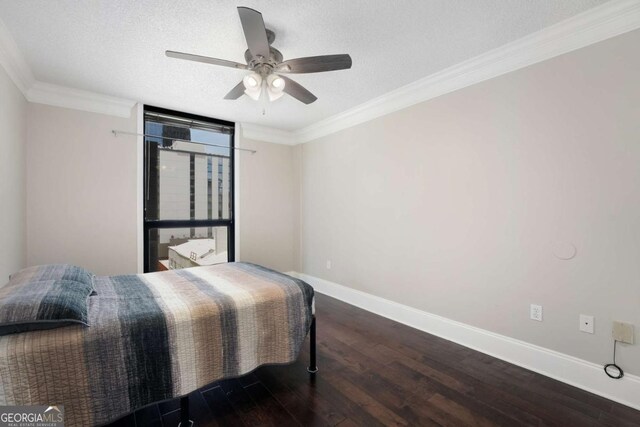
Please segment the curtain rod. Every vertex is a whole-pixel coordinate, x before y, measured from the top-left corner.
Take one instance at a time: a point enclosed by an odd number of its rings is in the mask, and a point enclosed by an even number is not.
[[[147,137],[152,138],[157,138],[176,141],[191,143],[201,145],[212,147],[219,147],[223,148],[249,152],[255,154],[257,150],[235,147],[231,147],[217,144],[211,144],[207,143],[176,138],[170,137],[165,137],[157,135],[144,134],[126,131],[116,130],[112,130],[112,132],[116,137],[120,134],[126,135]]]

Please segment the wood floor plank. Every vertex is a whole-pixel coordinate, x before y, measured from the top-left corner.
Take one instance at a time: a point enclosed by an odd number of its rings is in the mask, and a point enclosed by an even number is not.
[[[189,395],[189,418],[194,422],[194,426],[203,427],[213,427],[222,426],[214,416],[207,403],[203,395],[199,390]],[[163,422],[165,427],[177,426],[177,423],[165,421],[165,417],[163,415]],[[181,411],[179,410],[173,412],[173,414],[180,415]]]
[[[265,409],[255,404],[253,400],[241,384],[236,378],[231,380],[225,380],[220,382],[220,385],[226,394],[229,401],[236,412],[243,420],[246,425],[263,426],[272,425],[268,414]]]
[[[543,389],[545,393],[552,392],[558,395],[566,396],[576,401],[580,402],[578,409],[583,410],[583,404],[606,412],[610,412],[612,407],[612,402],[609,400],[583,390],[578,389],[574,387],[556,380],[538,375],[534,375],[530,382],[536,385],[536,389]],[[511,367],[514,368],[523,369],[516,367]]]
[[[611,427],[639,427],[640,423],[615,416],[609,413],[602,413],[599,422],[603,425]]]
[[[176,399],[168,400],[169,401],[160,402],[158,405],[160,412],[163,415],[174,411],[179,409],[180,407],[180,400],[181,399],[177,398]]]
[[[431,383],[431,389],[436,389],[441,395],[452,398],[460,404],[463,400],[466,406],[486,415],[490,419],[496,422],[509,425],[515,422],[526,425],[539,425],[543,419],[529,412],[527,405],[517,405],[522,402],[515,399],[516,395],[503,393],[502,387],[480,381],[461,369],[461,363],[446,364],[436,361],[426,356],[422,358],[422,363],[429,366],[447,376],[453,378],[469,387],[467,390],[458,390],[454,388],[442,389]],[[512,381],[522,381],[526,384],[524,380],[512,374],[508,374]],[[501,367],[501,372],[505,372],[505,367]]]
[[[162,427],[162,418],[157,404],[154,404],[141,409],[135,412],[135,421],[137,427]]]
[[[420,422],[431,423],[445,427],[459,427],[463,425],[460,420],[437,405],[430,401],[432,395],[427,399],[422,398],[417,394],[416,393],[406,404],[415,411],[419,415]]]
[[[347,415],[356,420],[364,425],[374,426],[383,425],[383,424],[357,404],[345,396],[345,390],[338,387],[332,382],[330,373],[340,374],[341,370],[324,365],[322,369],[322,374],[316,374],[315,381],[310,381],[303,364],[298,361],[293,365],[293,369],[284,369],[287,367],[281,367],[280,374],[284,379],[291,384],[294,393],[299,393],[302,399],[323,399],[339,413]]]
[[[288,410],[275,399],[264,385],[259,382],[256,382],[244,388],[246,391],[268,420],[268,425],[287,427],[288,426],[298,426],[302,425],[287,411]]]
[[[178,409],[162,415],[162,421],[164,426],[173,426],[177,427],[180,422],[181,422],[180,415],[180,410]]]
[[[108,426],[113,427],[136,427],[136,420],[135,422],[136,414],[132,413],[128,415],[117,420]]]
[[[256,383],[256,382],[260,382],[256,375],[255,371],[248,374],[238,378],[238,382],[243,386],[241,387],[246,387]]]
[[[497,369],[486,366],[471,368],[464,364],[460,366],[470,375],[483,383],[495,386],[511,396],[510,400],[516,397],[521,398],[517,406],[527,407],[529,412],[545,420],[545,424],[562,426],[566,423],[573,425],[595,425],[594,421],[600,416],[600,410],[571,398],[537,386],[532,386],[531,382],[515,381],[501,369]]]
[[[423,375],[423,376],[461,393],[465,393],[470,391],[473,387],[444,372],[426,364],[415,360],[409,357],[399,354],[393,350],[385,346],[381,345],[375,348],[381,353],[387,354],[391,358],[396,358],[392,363],[394,366],[403,365],[408,368]]]
[[[299,423],[305,426],[316,426],[325,425],[334,426],[345,420],[345,416],[336,411],[336,408],[324,399],[313,393],[309,393],[303,397],[298,393],[294,392],[286,381],[282,381],[281,377],[268,366],[257,371],[256,373],[260,380],[271,393],[294,417]]]
[[[235,410],[229,401],[226,394],[220,386],[218,386],[206,390],[202,392],[202,395],[208,405],[211,412],[220,425],[239,426],[245,425],[241,417]]]
[[[390,408],[385,406],[379,402],[357,384],[348,380],[341,372],[332,372],[327,374],[332,384],[337,388],[342,391],[342,396],[362,408],[378,422],[387,426],[403,426],[410,424],[398,415]]]
[[[626,406],[612,403],[612,407],[610,411],[611,416],[615,417],[617,419],[633,422],[640,426],[640,411],[638,411]]]
[[[347,418],[338,424],[338,426],[343,427],[361,427],[360,424],[357,423],[352,420]]]

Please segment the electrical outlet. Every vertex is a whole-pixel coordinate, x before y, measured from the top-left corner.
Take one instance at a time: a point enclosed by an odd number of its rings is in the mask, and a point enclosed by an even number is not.
[[[581,314],[579,317],[579,330],[587,333],[594,334],[594,317],[589,315],[585,315]]]
[[[633,324],[618,321],[614,321],[612,334],[614,339],[617,341],[630,344],[634,344],[634,329]]]
[[[531,304],[530,309],[530,317],[533,321],[534,320],[542,322],[543,312],[543,307],[540,305]]]
[[[332,267],[332,265],[331,260],[327,260],[326,263],[326,269],[330,270]]]

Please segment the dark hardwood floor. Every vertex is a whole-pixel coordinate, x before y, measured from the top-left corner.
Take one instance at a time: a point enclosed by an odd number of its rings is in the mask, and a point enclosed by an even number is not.
[[[195,427],[230,426],[257,426],[338,425],[342,427],[386,425],[437,426],[640,426],[640,412],[600,397],[437,337],[421,332],[322,295],[317,295],[318,374],[312,382],[305,368],[308,361],[308,344],[297,362],[287,366],[263,367],[241,378],[216,383],[190,394],[190,414]],[[177,426],[179,421],[179,400],[150,406],[115,422],[112,426]]]

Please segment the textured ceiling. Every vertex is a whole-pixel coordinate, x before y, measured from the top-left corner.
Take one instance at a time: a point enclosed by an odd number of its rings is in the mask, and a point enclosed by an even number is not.
[[[600,0],[416,0],[395,1],[369,0],[277,1],[175,0],[0,0],[0,16],[10,31],[38,80],[219,118],[291,130],[300,128],[348,109],[404,85],[558,22],[604,2]],[[307,106],[287,96],[273,103],[254,102],[245,96],[236,101],[222,100],[223,96],[243,78],[244,71],[166,58],[163,51],[170,49],[242,62],[246,46],[236,9],[240,4],[262,11],[267,28],[276,31],[274,46],[287,58],[349,52],[353,59],[352,70],[291,76],[319,97],[318,101]]]

